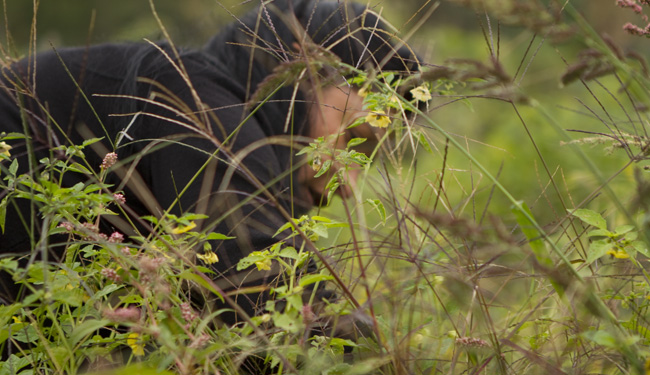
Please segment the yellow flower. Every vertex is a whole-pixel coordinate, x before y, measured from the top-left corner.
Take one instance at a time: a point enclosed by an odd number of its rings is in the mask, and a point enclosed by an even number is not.
[[[144,354],[144,348],[141,341],[140,340],[140,335],[137,333],[132,333],[128,335],[127,340],[127,345],[132,349],[133,353],[133,355],[138,356],[143,356]]]
[[[4,141],[0,142],[0,154],[10,157],[11,156],[10,151],[13,148],[5,142]]]
[[[16,316],[12,316],[12,318],[15,324],[17,324],[22,323],[21,319]]]
[[[391,119],[387,116],[383,110],[378,110],[370,113],[365,117],[365,121],[369,124],[374,127],[382,128],[386,128],[391,123]]]
[[[265,259],[263,260],[255,261],[255,264],[258,270],[270,270],[271,268],[271,260],[269,259]]]
[[[620,259],[625,259],[629,258],[629,256],[624,250],[618,249],[620,250],[611,250],[607,251],[607,255],[608,254],[615,258]]]
[[[362,89],[358,90],[357,94],[362,97],[366,97],[368,94],[367,90],[365,89],[367,88],[360,88]]]
[[[207,264],[213,264],[218,262],[219,261],[218,257],[214,252],[210,251],[206,251],[205,253],[201,254],[197,254],[197,258],[198,258]]]
[[[196,226],[195,222],[193,221],[188,224],[189,225],[184,226],[180,226],[173,229],[172,232],[174,234],[182,234],[187,232],[195,228]]]
[[[424,102],[428,101],[432,99],[432,97],[427,87],[423,85],[422,85],[410,90],[410,91],[413,96],[416,100]]]

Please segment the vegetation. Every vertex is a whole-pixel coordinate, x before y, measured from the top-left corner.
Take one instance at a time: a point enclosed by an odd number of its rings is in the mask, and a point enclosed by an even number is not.
[[[346,168],[363,168],[362,176],[350,200],[333,199],[331,204],[285,225],[308,240],[302,249],[280,243],[244,258],[238,267],[264,269],[275,263],[282,265],[283,281],[274,286],[265,313],[231,327],[217,324],[222,311],[193,305],[186,286],[193,285],[218,298],[229,299],[211,280],[208,265],[219,260],[207,241],[230,241],[225,235],[192,231],[197,215],[147,217],[151,232],[134,239],[117,233],[99,233],[97,223],[103,216],[123,213],[130,199],[103,182],[117,161],[109,153],[101,166],[87,165],[83,153],[95,140],[60,148],[65,158],[44,159],[41,176],[19,175],[9,144],[21,134],[2,134],[0,145],[1,186],[8,192],[0,204],[0,214],[13,199],[38,200],[48,235],[66,235],[66,257],[60,262],[39,261],[22,263],[10,256],[0,257],[0,269],[10,273],[28,294],[22,301],[0,307],[0,337],[5,355],[0,374],[73,374],[82,372],[199,374],[207,373],[404,374],[650,374],[650,277],[648,267],[650,237],[649,120],[650,78],[645,57],[596,32],[570,2],[457,0],[480,15],[481,36],[448,34],[446,49],[462,42],[470,53],[425,66],[421,75],[411,77],[409,93],[402,90],[406,82],[388,73],[359,71],[331,60],[317,62],[355,73],[354,84],[363,90],[368,116],[360,120],[389,130],[378,147],[367,155],[356,151],[363,139],[352,139],[345,150],[330,150],[322,138],[300,151],[321,174],[331,167],[327,154],[344,166],[330,183],[332,189],[345,182]],[[367,322],[366,336],[352,339],[311,330],[327,319],[334,323],[348,319]],[[302,293],[311,286],[325,284],[340,291],[341,301],[303,303]],[[650,8],[648,1],[620,1],[600,7],[620,6],[639,17]],[[61,187],[64,174],[84,173],[92,183]],[[424,20],[435,12],[437,4],[422,2],[412,16]],[[319,273],[301,276],[297,269],[311,258],[321,265]],[[648,35],[646,25],[625,27],[639,39]],[[36,251],[45,254],[46,239],[35,238]],[[197,246],[206,252],[195,257]]]

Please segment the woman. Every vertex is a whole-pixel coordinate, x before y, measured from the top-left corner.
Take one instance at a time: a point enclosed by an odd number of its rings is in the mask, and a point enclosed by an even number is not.
[[[361,5],[307,0],[277,0],[250,13],[225,28],[201,50],[178,51],[169,44],[107,44],[39,53],[35,58],[25,59],[4,69],[4,93],[0,98],[1,132],[28,132],[29,140],[7,141],[13,158],[19,159],[19,173],[29,173],[28,162],[50,156],[52,147],[82,143],[92,137],[104,137],[84,153],[92,166],[100,166],[106,154],[116,153],[118,163],[109,170],[107,182],[117,191],[124,190],[127,210],[133,218],[149,215],[160,217],[166,210],[176,216],[188,211],[208,215],[194,231],[211,231],[236,237],[232,240],[215,242],[213,248],[220,261],[213,264],[216,285],[226,290],[265,283],[278,272],[236,271],[237,262],[252,251],[265,249],[283,238],[273,234],[292,217],[298,217],[326,198],[328,175],[316,179],[314,169],[294,155],[311,139],[339,134],[353,118],[363,115],[358,90],[345,83],[338,61],[356,67],[411,73],[417,63],[406,48],[396,49],[381,21]],[[29,254],[42,236],[37,202],[17,198],[8,206],[5,231],[0,238],[0,253]],[[137,231],[123,218],[107,216],[104,229],[132,235]],[[258,301],[241,294],[236,301],[248,314],[253,314]],[[16,287],[5,277],[1,298],[10,300],[16,297]],[[347,195],[355,177],[353,172],[337,192]],[[373,135],[368,126],[361,126],[346,136]],[[68,172],[64,184],[71,186],[80,180]],[[344,137],[338,137],[333,146],[345,145]],[[67,158],[64,152],[53,152],[54,157]],[[293,246],[300,246],[302,239],[293,237]],[[32,149],[36,157],[27,159]],[[232,315],[224,320],[236,321]]]

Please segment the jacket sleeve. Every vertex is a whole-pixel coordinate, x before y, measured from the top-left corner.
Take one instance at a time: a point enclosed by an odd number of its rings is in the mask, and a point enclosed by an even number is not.
[[[194,91],[174,72],[167,76],[159,76],[157,84],[174,93],[175,98],[169,101],[160,98],[161,105],[148,105],[143,111],[143,119],[131,133],[139,140],[148,140],[137,162],[137,168],[145,178],[160,208],[178,216],[187,212],[205,214],[208,218],[200,222],[195,230],[221,233],[235,238],[231,240],[215,241],[211,246],[220,260],[212,265],[212,279],[223,291],[232,292],[237,304],[251,314],[265,305],[258,303],[266,294],[246,294],[234,293],[243,287],[269,285],[279,276],[277,264],[266,271],[259,271],[254,267],[240,271],[236,269],[239,260],[254,251],[263,250],[283,239],[287,233],[274,236],[278,229],[292,217],[290,179],[291,171],[281,169],[287,163],[278,159],[277,146],[272,144],[255,116],[247,117],[243,103],[208,74],[198,74],[192,78]],[[293,237],[287,245],[301,247],[300,239]],[[238,318],[230,314],[221,317],[231,324]],[[168,109],[174,103],[185,108]],[[202,106],[207,111],[195,110]],[[222,307],[217,300],[213,298],[213,302]]]

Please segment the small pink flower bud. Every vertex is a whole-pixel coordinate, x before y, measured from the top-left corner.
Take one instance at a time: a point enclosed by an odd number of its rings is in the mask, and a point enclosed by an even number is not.
[[[121,204],[119,205],[125,204],[126,200],[125,201],[125,196],[121,193],[115,193],[113,196],[114,199],[116,203]]]
[[[120,277],[114,269],[109,268],[105,268],[101,270],[101,275],[112,281],[118,283],[116,282],[122,281]]]
[[[74,228],[74,226],[69,222],[63,222],[56,226],[60,228],[64,228],[68,231],[72,231]]]
[[[117,162],[118,158],[117,154],[113,152],[106,154],[101,165],[102,170],[103,169],[107,169],[113,166]]]
[[[108,240],[111,243],[120,243],[124,240],[124,236],[120,233],[118,232],[113,232],[110,236]]]

